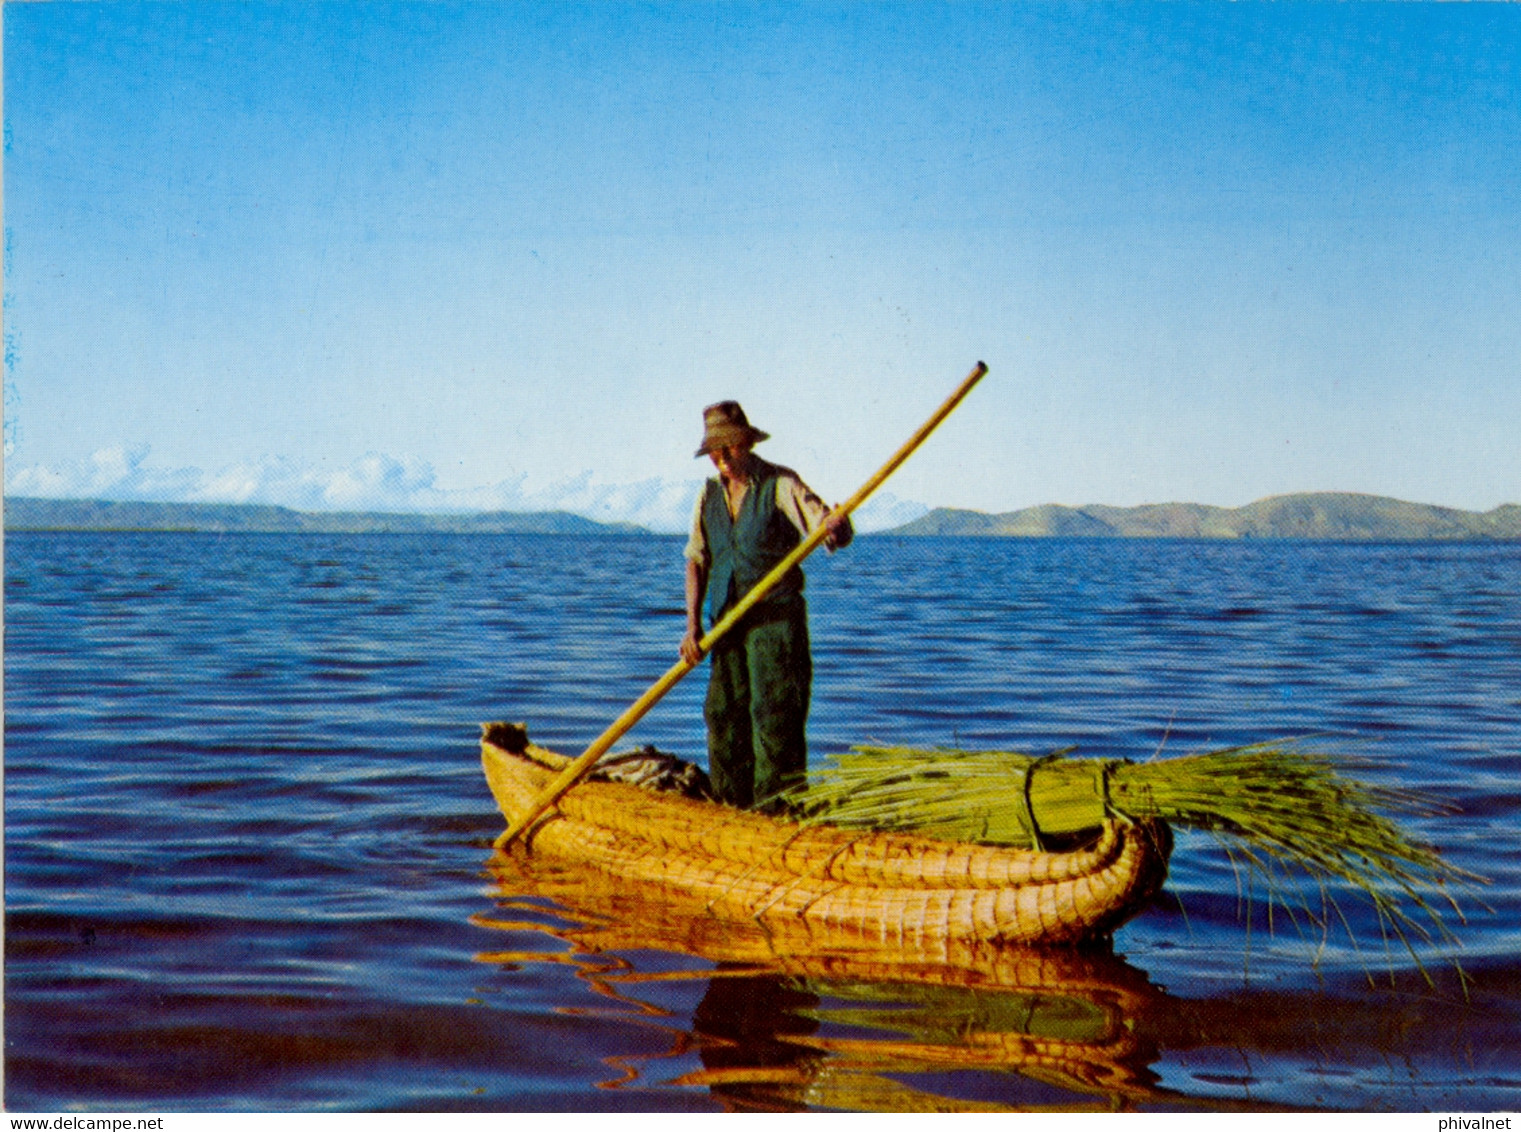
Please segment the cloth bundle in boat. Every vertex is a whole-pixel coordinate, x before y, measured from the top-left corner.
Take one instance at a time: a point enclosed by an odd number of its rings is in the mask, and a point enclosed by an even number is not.
[[[708,774],[701,768],[648,744],[642,747],[605,753],[597,762],[588,776],[589,781],[621,782],[657,793],[669,793],[692,799],[714,802],[718,801]],[[528,744],[527,729],[520,724],[494,722],[482,726],[483,742],[508,751],[525,751]]]
[[[717,801],[709,776],[699,767],[668,753],[660,751],[651,744],[641,748],[619,752],[610,752],[600,758],[589,776],[592,781],[622,782],[656,793],[673,793],[683,797],[707,801]]]

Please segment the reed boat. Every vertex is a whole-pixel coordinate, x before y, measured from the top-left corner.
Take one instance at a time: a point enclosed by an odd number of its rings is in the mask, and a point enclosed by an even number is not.
[[[1164,821],[1108,818],[1088,836],[1062,851],[1038,851],[799,823],[622,782],[585,780],[531,827],[515,851],[596,871],[616,884],[635,886],[669,903],[674,913],[697,914],[710,921],[753,924],[786,937],[789,950],[889,950],[906,947],[923,954],[1012,945],[1072,945],[1102,939],[1146,905],[1164,883],[1172,837]],[[482,761],[489,787],[509,824],[523,815],[570,759],[532,743],[521,725],[495,723],[483,726]]]
[[[791,1107],[883,1111],[960,1111],[983,1103],[939,1095],[928,1075],[954,1071],[1020,1073],[1068,1092],[1062,1107],[1107,1109],[1163,1102],[1177,1096],[1159,1088],[1150,1067],[1158,1053],[1145,1031],[1152,1014],[1175,1014],[1177,1005],[1106,948],[1029,948],[908,940],[901,946],[868,947],[869,941],[798,922],[766,927],[751,921],[719,921],[698,908],[682,911],[656,889],[630,883],[583,864],[555,862],[516,842],[490,861],[502,894],[495,913],[472,916],[474,925],[504,933],[504,949],[477,953],[477,961],[514,970],[541,962],[572,970],[613,1009],[663,1017],[669,1011],[648,1001],[641,988],[690,980],[707,985],[687,1031],[676,1038],[674,1053],[700,1052],[702,1067],[671,1080],[667,1054],[632,1053],[616,1058],[619,1069],[664,1085],[710,1087],[719,1100],[742,1107]],[[670,956],[696,956],[705,962],[686,964]],[[536,944],[535,935],[569,947]],[[820,1031],[816,1019],[838,1023]]]

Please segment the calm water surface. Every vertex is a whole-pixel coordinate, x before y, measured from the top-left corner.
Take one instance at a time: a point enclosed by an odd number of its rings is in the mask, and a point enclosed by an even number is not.
[[[489,875],[488,842],[502,828],[478,766],[477,723],[524,719],[540,744],[577,752],[674,661],[682,624],[680,539],[13,533],[5,543],[6,1104],[13,1109],[248,1109],[1181,1108],[1516,1109],[1521,1103],[1521,860],[1516,852],[1521,745],[1521,546],[867,539],[808,570],[817,677],[810,735],[814,757],[863,741],[1055,750],[1138,759],[1292,735],[1361,757],[1375,782],[1421,789],[1453,810],[1411,822],[1456,863],[1492,880],[1452,923],[1462,947],[1421,947],[1430,983],[1357,901],[1343,902],[1361,951],[1342,933],[1308,939],[1244,900],[1230,862],[1207,837],[1180,835],[1166,895],[1116,935],[1112,954],[1013,959],[999,978],[939,983],[883,971],[739,968],[661,951],[627,908],[595,927],[555,912],[564,877]],[[703,674],[683,683],[628,737],[701,761]],[[1452,969],[1456,954],[1472,982],[1465,996]]]

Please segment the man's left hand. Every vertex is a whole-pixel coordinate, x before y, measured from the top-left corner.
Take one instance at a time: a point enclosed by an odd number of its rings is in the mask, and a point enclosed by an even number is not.
[[[849,545],[853,537],[853,528],[848,514],[832,514],[825,522],[827,532],[824,541],[826,548],[831,552]]]

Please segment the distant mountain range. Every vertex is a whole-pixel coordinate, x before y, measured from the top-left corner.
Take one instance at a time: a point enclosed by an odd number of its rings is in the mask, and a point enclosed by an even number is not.
[[[1237,509],[1182,503],[1156,504],[1125,508],[1097,505],[1070,507],[1051,504],[998,514],[940,508],[884,534],[914,536],[1165,538],[1282,538],[1356,541],[1521,539],[1521,506],[1510,503],[1482,513],[1401,501],[1385,497],[1347,493],[1304,493],[1269,497]]]
[[[1123,508],[1100,505],[1072,507],[1051,504],[1000,514],[941,508],[880,534],[891,536],[1173,538],[1287,538],[1358,541],[1440,540],[1521,540],[1521,506],[1508,504],[1480,513],[1351,493],[1308,493],[1270,497],[1236,509],[1178,503]],[[221,533],[496,533],[649,535],[651,531],[631,523],[601,523],[563,511],[462,513],[306,512],[266,505],[167,503],[6,497],[5,530],[152,530]]]
[[[134,502],[8,497],[4,501],[6,530],[146,530],[216,533],[422,533],[649,534],[645,528],[629,523],[601,523],[566,512],[491,512],[456,514],[360,512],[304,512],[276,506],[225,504]]]

